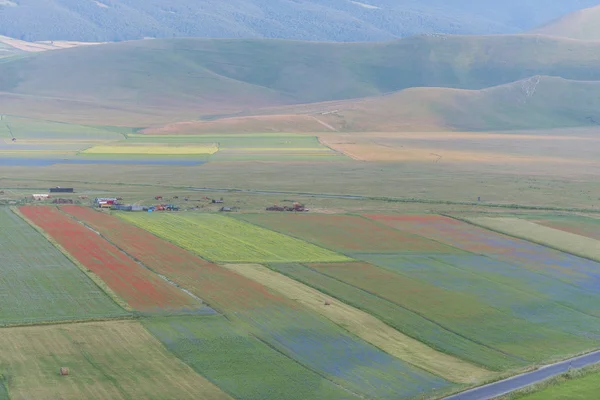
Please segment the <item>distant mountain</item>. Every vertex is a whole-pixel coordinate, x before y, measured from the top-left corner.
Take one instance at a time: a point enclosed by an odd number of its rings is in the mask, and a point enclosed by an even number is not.
[[[589,8],[577,11],[536,29],[532,30],[531,33],[543,34],[548,35],[583,40],[600,41],[600,6]]]
[[[146,38],[195,37],[222,38],[277,38],[319,41],[380,41],[426,33],[471,34],[514,33],[529,29],[568,13],[582,8],[600,4],[600,0],[503,0],[317,0],[290,1],[286,0],[37,0],[0,0],[0,34],[28,41],[51,40],[96,41],[117,41]]]

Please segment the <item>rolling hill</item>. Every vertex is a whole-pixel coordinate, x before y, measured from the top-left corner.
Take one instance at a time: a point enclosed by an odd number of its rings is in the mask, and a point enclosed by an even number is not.
[[[67,120],[82,114],[94,114],[94,110],[134,111],[148,116],[147,121],[141,114],[135,124],[148,124],[231,114],[267,107],[350,99],[374,96],[416,87],[441,87],[476,90],[505,84],[538,75],[554,76],[572,80],[600,80],[600,43],[584,42],[533,35],[499,35],[495,36],[420,36],[390,42],[341,44],[272,40],[226,40],[192,39],[150,40],[82,47],[32,54],[0,63],[0,106],[5,114],[33,116],[41,109],[60,109]]]
[[[600,126],[600,81],[577,81],[545,76],[534,77],[507,84],[479,90],[439,88],[412,88],[386,95],[359,99],[329,102],[264,110],[254,115],[239,115],[208,121],[192,121],[176,123],[144,130],[147,134],[187,134],[209,132],[372,132],[429,131],[451,130],[456,131],[480,131],[546,129],[570,127]]]
[[[589,8],[577,11],[536,29],[532,31],[532,33],[583,40],[600,41],[600,6]]]
[[[198,37],[223,38],[274,38],[321,41],[379,41],[426,33],[471,34],[516,33],[536,26],[578,9],[599,4],[597,0],[560,1],[534,0],[507,0],[500,2],[492,0],[410,0],[406,1],[386,0],[306,0],[300,1],[278,0],[172,0],[168,2],[161,0],[0,0],[0,34],[29,41],[50,40],[99,41],[119,41],[145,38]]]

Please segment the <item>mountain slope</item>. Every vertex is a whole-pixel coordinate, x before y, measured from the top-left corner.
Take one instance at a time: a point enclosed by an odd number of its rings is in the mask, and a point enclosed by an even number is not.
[[[587,0],[551,2],[544,0],[480,0],[476,2],[469,0],[305,0],[301,1],[271,0],[159,0],[0,0],[0,34],[30,41],[47,40],[112,41],[139,39],[150,37],[276,38],[325,41],[378,41],[425,33],[473,34],[513,33],[533,27],[578,9],[598,4],[598,0]]]
[[[152,40],[74,48],[34,54],[0,64],[0,92],[92,102],[146,106],[191,108],[199,115],[226,110],[240,110],[276,105],[306,103],[371,96],[412,87],[446,87],[477,89],[508,83],[535,75],[549,75],[578,80],[600,80],[600,43],[584,42],[526,35],[503,36],[424,36],[383,43],[332,44],[273,40],[212,40],[190,39]]]
[[[600,41],[600,5],[575,12],[532,31],[532,33],[583,40]]]
[[[600,82],[573,81],[554,77],[537,76],[508,84],[480,90],[471,90],[440,88],[411,88],[388,95],[361,99],[329,102],[267,110],[257,114],[218,119],[213,121],[192,121],[145,129],[148,134],[186,134],[206,132],[300,132],[325,132],[329,131],[368,132],[433,131],[445,130],[476,131],[543,129],[570,127],[600,126]]]

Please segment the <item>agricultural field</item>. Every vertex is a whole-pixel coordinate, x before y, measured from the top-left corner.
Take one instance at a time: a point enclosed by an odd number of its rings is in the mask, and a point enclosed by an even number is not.
[[[341,281],[320,272],[308,266],[297,264],[269,264],[271,268],[281,273],[318,290],[334,299],[355,307],[366,312],[399,331],[410,337],[420,341],[432,348],[494,371],[502,371],[522,367],[524,362],[513,358],[495,349],[490,348],[476,341],[471,340],[410,309],[403,307],[378,295]]]
[[[218,262],[237,263],[296,262],[328,262],[349,261],[347,257],[294,238],[253,225],[227,217],[213,214],[141,214],[133,214],[121,213],[120,217],[182,247],[195,252],[205,259]]]
[[[126,142],[131,144],[152,143],[167,143],[172,146],[185,144],[191,146],[202,144],[217,144],[219,151],[209,158],[211,162],[256,161],[281,161],[285,162],[300,161],[346,161],[351,160],[344,155],[323,145],[316,136],[285,133],[254,133],[252,134],[195,135],[147,135],[135,134],[129,135]]]
[[[281,399],[300,400],[311,399],[356,400],[362,398],[353,394],[273,349],[244,330],[237,327],[221,317],[202,318],[172,318],[146,320],[143,325],[163,343],[166,348],[212,382],[216,384],[235,398],[251,400],[277,400]]]
[[[84,150],[81,154],[86,155],[128,155],[169,156],[171,155],[176,156],[181,155],[185,156],[204,155],[210,155],[218,152],[218,147],[216,144],[196,145],[168,146],[157,144],[133,145],[129,145],[124,143],[109,145],[100,145],[91,147]]]
[[[135,261],[96,233],[64,214],[54,207],[21,207],[20,211],[35,224],[49,234],[54,240],[74,257],[83,267],[90,270],[104,281],[106,285],[127,303],[134,310],[145,312],[178,312],[211,313],[211,309],[198,299],[191,296]]]
[[[322,315],[366,341],[394,356],[407,361],[437,375],[445,377],[455,382],[468,383],[481,382],[492,375],[489,371],[433,349],[414,339],[403,334],[369,314],[339,301],[332,302],[328,296],[321,292],[286,276],[260,265],[242,264],[227,264],[226,268],[264,285],[270,289],[299,302],[304,306]]]
[[[82,399],[152,399],[161,400],[169,398],[184,399],[231,400],[230,396],[190,368],[167,350],[137,322],[117,321],[111,322],[58,325],[3,329],[0,335],[0,375],[12,400],[38,399],[42,400],[59,399],[77,400]],[[68,366],[70,375],[65,377],[59,376],[59,368]]]
[[[373,395],[378,398],[396,398],[399,392],[410,398],[428,388],[444,389],[452,387],[448,381],[426,372],[387,354],[352,335],[329,320],[256,282],[221,267],[202,260],[179,248],[117,218],[79,207],[64,207],[65,211],[86,222],[111,240],[118,241],[120,248],[141,261],[149,267],[206,300],[214,308],[273,348],[346,389],[364,395]]]
[[[6,207],[0,207],[0,325],[21,324],[29,324],[53,321],[99,319],[124,316],[129,314],[119,306],[44,237],[23,220]]]
[[[537,224],[534,222],[516,218],[486,217],[473,217],[466,220],[481,227],[533,242],[565,252],[600,262],[600,240],[595,239],[569,232]]]
[[[351,215],[318,215],[310,214],[306,215],[290,214],[241,214],[239,219],[288,235],[299,238],[326,248],[344,253],[353,252],[384,252],[439,253],[461,253],[458,249],[391,228],[364,217]]]
[[[449,245],[454,246],[473,253],[486,255],[496,260],[502,261],[517,265],[532,272],[575,286],[590,295],[594,295],[600,285],[600,278],[597,273],[600,267],[600,263],[565,253],[523,240],[498,233],[444,216],[428,215],[398,216],[374,215],[370,217],[403,231],[424,236]]]
[[[482,344],[507,356],[510,362],[531,364],[543,362],[558,356],[569,356],[595,347],[595,341],[584,331],[579,335],[561,330],[560,321],[552,327],[542,321],[537,321],[534,306],[528,318],[524,318],[508,308],[489,300],[485,302],[482,297],[466,291],[447,289],[409,275],[400,274],[366,263],[351,263],[347,264],[312,264],[310,267],[321,273],[370,293],[375,293],[380,297],[402,307],[417,313],[447,329],[477,343]],[[526,309],[528,305],[525,298],[524,303],[517,303]],[[593,324],[589,322],[582,327],[587,328]],[[451,280],[451,271],[446,274]],[[508,291],[506,296],[510,296],[512,292]]]
[[[542,216],[520,216],[523,218],[547,227],[560,230],[574,234],[587,237],[593,239],[600,240],[600,218],[595,218],[579,216],[560,216],[544,215]]]

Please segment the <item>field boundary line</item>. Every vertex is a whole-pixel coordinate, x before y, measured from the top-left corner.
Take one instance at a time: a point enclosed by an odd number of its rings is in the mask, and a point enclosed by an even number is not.
[[[48,321],[36,321],[29,323],[25,322],[23,323],[19,323],[0,325],[0,332],[4,329],[18,328],[27,327],[39,327],[61,325],[69,325],[93,323],[109,322],[126,321],[137,321],[140,319],[138,315],[134,314],[128,314],[130,315],[115,316],[115,317],[80,319],[71,319]]]
[[[82,264],[56,241],[46,232],[22,214],[17,207],[11,207],[11,211],[12,211],[30,225],[43,236],[67,258],[74,264],[87,276],[119,306],[125,310],[133,313],[135,310],[131,307],[111,289],[106,284],[100,277],[87,268]]]
[[[474,383],[472,379],[466,379],[467,371],[463,374],[452,372],[461,370],[460,366],[470,369],[471,374],[483,377],[492,375],[493,372],[462,359],[439,351],[399,331],[376,317],[339,300],[338,305],[333,307],[346,313],[325,312],[323,308],[317,306],[317,298],[327,299],[328,295],[303,283],[262,265],[254,264],[221,264],[224,268],[253,280],[277,292],[326,318],[342,328],[350,334],[363,340],[384,352],[418,368],[456,383]],[[437,363],[418,356],[422,350],[432,356],[446,358],[445,364],[453,364],[451,368],[436,368]],[[388,335],[368,335],[366,330],[360,329],[359,325],[363,325]],[[278,286],[276,281],[270,281],[269,276],[275,280],[281,280],[285,287]],[[386,340],[385,336],[396,340],[390,341]],[[253,270],[256,274],[246,272]],[[318,304],[323,305],[322,300]]]

